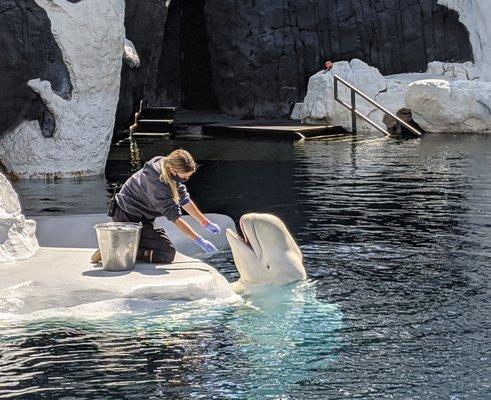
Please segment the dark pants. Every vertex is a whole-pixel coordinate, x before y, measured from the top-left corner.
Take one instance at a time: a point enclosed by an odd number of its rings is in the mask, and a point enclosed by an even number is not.
[[[167,236],[164,230],[160,228],[155,229],[153,225],[153,221],[151,221],[128,214],[116,205],[115,212],[113,218],[114,222],[142,222],[142,227],[138,251],[137,254],[137,260],[148,262],[170,264],[174,259],[176,251],[172,243]]]

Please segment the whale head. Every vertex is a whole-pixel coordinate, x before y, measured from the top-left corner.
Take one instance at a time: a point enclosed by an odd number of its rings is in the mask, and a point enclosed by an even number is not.
[[[284,224],[278,217],[268,214],[251,213],[243,215],[240,219],[240,227],[243,235],[243,239],[229,228],[226,232],[227,238],[230,244],[235,264],[241,277],[238,283],[256,285],[283,285],[306,278],[306,273],[302,261],[302,253]]]

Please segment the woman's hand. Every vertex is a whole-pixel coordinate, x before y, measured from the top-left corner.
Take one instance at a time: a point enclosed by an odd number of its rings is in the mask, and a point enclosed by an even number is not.
[[[179,229],[190,238],[196,244],[204,251],[207,253],[212,253],[217,251],[217,248],[209,241],[198,235],[182,218],[177,218],[174,222]]]
[[[214,234],[218,234],[222,231],[221,230],[220,226],[214,223],[213,223],[207,219],[205,219],[202,223],[202,225],[205,229]]]
[[[214,234],[218,234],[222,231],[219,226],[209,221],[198,208],[192,200],[189,200],[186,204],[182,205],[182,208],[202,225],[205,229]]]
[[[209,241],[205,239],[200,236],[198,236],[194,241],[194,243],[198,245],[201,249],[207,253],[212,253],[217,251],[217,248]]]

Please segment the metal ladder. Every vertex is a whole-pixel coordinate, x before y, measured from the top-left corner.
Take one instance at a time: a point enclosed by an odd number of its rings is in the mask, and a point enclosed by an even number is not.
[[[356,108],[356,94],[357,94],[364,99],[387,115],[395,119],[396,123],[396,131],[397,135],[401,136],[401,127],[403,126],[410,131],[417,137],[421,137],[422,133],[418,130],[401,119],[376,102],[365,94],[359,90],[337,75],[334,75],[334,99],[346,108],[351,111],[352,127],[352,132],[355,133],[357,129],[357,122],[356,120],[357,116],[363,119],[373,127],[385,135],[392,136],[389,132],[360,112]],[[338,83],[339,81],[350,90],[351,96],[351,104],[348,104],[339,98]]]

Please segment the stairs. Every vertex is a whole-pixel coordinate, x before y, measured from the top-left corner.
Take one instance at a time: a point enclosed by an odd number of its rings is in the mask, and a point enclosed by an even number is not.
[[[129,129],[131,137],[138,138],[168,138],[175,130],[174,120],[175,112],[175,107],[153,107],[147,106],[146,100],[141,100],[139,109],[135,114],[135,121],[133,125],[131,125]]]

